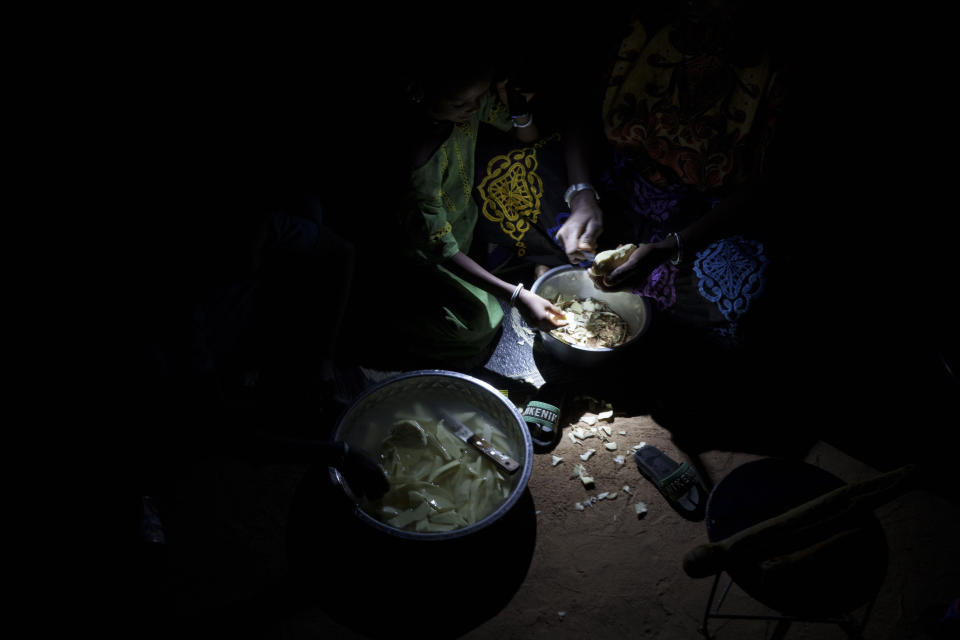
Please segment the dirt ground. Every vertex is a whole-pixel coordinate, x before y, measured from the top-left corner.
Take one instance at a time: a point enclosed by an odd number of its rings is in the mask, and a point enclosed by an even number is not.
[[[458,637],[466,640],[515,639],[697,638],[712,579],[690,579],[681,568],[682,557],[689,549],[707,540],[704,522],[688,521],[673,511],[652,485],[640,475],[629,454],[640,442],[657,447],[676,460],[686,459],[666,431],[649,416],[616,416],[608,425],[618,449],[609,452],[596,437],[573,443],[568,425],[554,451],[535,455],[526,496],[503,521],[461,545],[438,551],[408,546],[363,532],[323,489],[309,489],[311,472],[302,464],[255,464],[226,456],[211,458],[184,471],[185,514],[190,523],[187,537],[182,526],[170,533],[193,539],[186,547],[173,547],[169,562],[173,583],[176,637],[252,637],[278,639],[398,637]],[[910,491],[875,511],[889,542],[890,557],[885,579],[864,636],[871,639],[924,638],[923,621],[931,609],[960,595],[960,548],[960,511],[956,503],[925,491]],[[874,477],[879,471],[820,441],[809,450],[804,459],[848,482]],[[767,638],[775,626],[769,621],[712,620],[709,629],[719,638]],[[763,456],[710,450],[701,455],[702,471],[714,483],[739,465]],[[760,615],[770,612],[734,586],[724,602],[722,612]],[[788,638],[829,639],[846,637],[836,625],[794,623]],[[583,464],[595,481],[590,489],[571,475],[575,464]],[[642,500],[648,512],[639,519],[633,506]],[[576,509],[605,492],[617,494]],[[592,447],[596,452],[584,462],[579,456]]]
[[[565,460],[553,468],[548,456],[538,457],[530,487],[538,508],[538,542],[527,579],[512,601],[501,613],[473,631],[465,638],[524,637],[601,638],[697,638],[712,579],[694,580],[682,573],[681,562],[684,552],[707,540],[703,522],[689,522],[674,512],[650,483],[641,477],[631,461],[619,466],[614,455],[641,442],[656,446],[676,460],[684,459],[665,431],[648,417],[616,418],[611,426],[619,451],[610,453],[601,448],[585,464],[596,481],[596,489],[586,490],[579,481],[569,479],[571,463],[576,462],[585,447],[565,439],[554,453]],[[910,621],[939,588],[947,588],[939,597],[948,598],[958,576],[945,568],[958,566],[957,549],[950,550],[949,540],[960,533],[957,508],[930,496],[910,494],[884,507],[878,514],[889,536],[893,557],[888,578],[867,626],[867,638],[911,637],[917,630]],[[850,482],[872,477],[876,472],[821,442],[811,450],[806,460]],[[712,620],[709,628],[720,638],[768,637],[773,628],[772,622]],[[761,456],[710,451],[702,457],[703,466],[715,482],[737,466]],[[722,611],[759,615],[769,612],[734,587],[724,603]],[[839,627],[797,623],[789,635],[795,638],[845,638]],[[926,510],[940,514],[944,527],[929,531],[910,517]],[[619,492],[615,500],[603,500],[581,512],[572,506],[605,491]],[[907,550],[916,551],[918,542],[931,550],[927,558],[906,557]],[[649,512],[639,520],[632,506],[639,500],[647,504]],[[933,548],[947,552],[938,557]]]
[[[735,423],[719,424],[714,410],[699,417],[705,432],[723,435],[725,444],[680,450],[681,430],[654,411],[627,409],[616,399],[608,426],[617,450],[609,451],[597,436],[573,442],[571,432],[591,426],[578,420],[603,408],[580,396],[564,410],[563,435],[552,450],[535,454],[527,489],[506,516],[475,534],[445,542],[415,543],[386,536],[359,522],[324,470],[298,460],[283,461],[253,447],[214,446],[176,470],[176,513],[166,515],[167,543],[143,574],[152,581],[142,591],[155,593],[150,615],[161,637],[258,638],[277,640],[417,638],[598,640],[632,638],[664,640],[698,638],[713,578],[693,579],[683,571],[682,558],[691,548],[708,541],[705,521],[685,520],[640,473],[630,455],[635,445],[655,446],[675,460],[694,463],[709,487],[748,461],[783,455],[812,464],[849,483],[867,479],[898,466],[896,459],[922,462],[949,480],[949,453],[940,443],[950,419],[940,418],[931,385],[920,378],[911,386],[887,374],[890,358],[851,370],[869,372],[873,384],[856,388],[837,384],[845,403],[839,408],[808,394],[802,377],[796,388],[802,401],[779,404],[775,418],[737,440]],[[933,639],[930,623],[943,616],[949,603],[960,597],[960,506],[956,490],[946,479],[927,488],[911,490],[874,510],[889,548],[884,577],[863,636],[869,640]],[[714,637],[733,640],[774,637],[773,621],[713,619],[708,626]],[[765,616],[771,612],[734,584],[723,603],[721,613]],[[836,624],[797,623],[786,634],[796,640],[829,640],[847,637]],[[531,359],[505,355],[517,381],[537,371]],[[862,444],[886,444],[892,459],[856,452]],[[780,425],[792,410],[800,438],[787,447],[791,434]],[[595,481],[589,488],[571,474],[582,463]],[[520,335],[509,334],[501,344],[529,349]],[[808,437],[804,424],[814,424],[829,437]],[[639,500],[649,509],[641,519],[634,509]],[[766,434],[773,449],[755,447]],[[835,363],[837,379],[851,377]],[[585,462],[579,457],[591,448],[596,450]],[[307,393],[307,416],[315,409]],[[520,406],[526,399],[509,395]]]

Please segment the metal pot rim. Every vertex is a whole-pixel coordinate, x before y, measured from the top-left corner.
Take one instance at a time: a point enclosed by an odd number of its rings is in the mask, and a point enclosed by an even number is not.
[[[581,352],[593,354],[613,354],[621,352],[634,343],[648,330],[650,322],[650,305],[643,297],[637,296],[638,300],[645,309],[645,320],[640,329],[623,343],[612,348],[608,347],[591,347],[569,344],[558,339],[546,331],[540,330],[540,334],[545,343],[552,343],[556,349],[567,348],[576,352]],[[569,271],[577,271],[583,268],[575,265],[569,264],[554,267],[542,274],[531,286],[531,292],[538,293],[544,283],[555,275]]]
[[[453,378],[478,386],[488,392],[514,416],[517,428],[523,441],[523,460],[516,485],[507,498],[499,507],[479,521],[458,529],[445,532],[417,532],[398,529],[389,525],[366,513],[350,490],[339,471],[329,467],[331,481],[340,487],[354,504],[354,514],[362,521],[376,529],[394,536],[414,540],[447,540],[464,536],[485,528],[505,515],[516,503],[527,487],[532,471],[532,462],[533,450],[531,437],[522,416],[514,404],[488,382],[461,372],[440,369],[425,369],[402,373],[383,380],[369,387],[359,394],[341,416],[333,432],[334,439],[338,439],[343,425],[357,407],[361,406],[364,400],[386,386],[394,384],[401,380],[427,376]]]

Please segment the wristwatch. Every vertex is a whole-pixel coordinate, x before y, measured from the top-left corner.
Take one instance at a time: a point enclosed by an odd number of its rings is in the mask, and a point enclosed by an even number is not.
[[[592,190],[598,202],[600,200],[599,195],[594,187],[588,183],[577,183],[570,186],[565,192],[563,198],[569,208],[570,206],[570,199],[577,193],[583,190]]]

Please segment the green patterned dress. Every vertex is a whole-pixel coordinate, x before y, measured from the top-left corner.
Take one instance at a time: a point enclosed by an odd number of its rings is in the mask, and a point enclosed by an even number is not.
[[[468,122],[455,124],[450,134],[423,166],[414,170],[410,176],[417,206],[408,213],[404,222],[414,276],[403,314],[401,330],[412,354],[434,360],[458,363],[483,354],[497,335],[503,316],[502,308],[494,296],[462,279],[449,270],[444,263],[458,252],[469,253],[479,213],[473,194],[478,130],[483,121],[503,131],[513,130],[509,114],[497,96],[491,92],[485,99],[480,109]]]

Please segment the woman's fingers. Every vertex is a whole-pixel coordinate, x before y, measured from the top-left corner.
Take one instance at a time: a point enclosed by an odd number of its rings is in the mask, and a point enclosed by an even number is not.
[[[597,244],[597,239],[602,231],[602,225],[594,219],[590,219],[587,223],[585,228],[580,235],[578,242],[578,248],[582,250],[595,251]]]
[[[563,310],[551,304],[547,307],[548,313],[547,319],[555,326],[564,326],[568,323],[565,318],[566,315]]]
[[[564,252],[568,255],[572,255],[578,251],[578,236],[574,233],[572,228],[567,228],[565,223],[557,233],[555,237],[562,244]]]
[[[522,314],[530,325],[545,330],[566,325],[565,312],[560,308],[541,296],[534,294],[536,301],[528,300],[524,308],[526,312]]]

